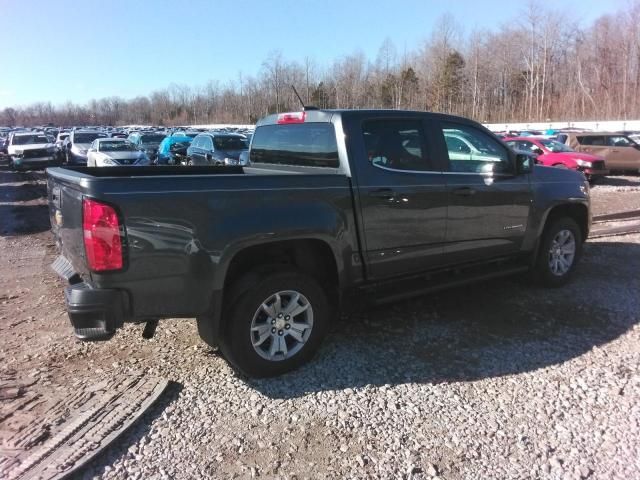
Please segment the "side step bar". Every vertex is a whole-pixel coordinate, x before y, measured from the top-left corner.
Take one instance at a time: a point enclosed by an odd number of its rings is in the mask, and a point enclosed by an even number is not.
[[[375,305],[381,305],[411,298],[455,287],[463,286],[472,283],[518,274],[527,272],[530,267],[522,265],[511,265],[505,266],[488,271],[481,271],[464,274],[460,273],[458,274],[440,275],[435,278],[427,279],[417,282],[415,278],[399,283],[397,287],[390,292],[384,292],[375,288],[367,288],[363,293],[368,296],[374,297],[367,303]]]

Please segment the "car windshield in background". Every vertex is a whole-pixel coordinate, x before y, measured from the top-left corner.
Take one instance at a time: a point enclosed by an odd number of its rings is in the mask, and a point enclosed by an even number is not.
[[[540,142],[543,145],[549,150],[554,153],[569,152],[575,152],[572,148],[566,145],[556,141],[552,140],[541,139]]]
[[[97,133],[76,133],[74,139],[74,143],[81,144],[86,144],[91,143],[98,138],[103,138],[107,136],[105,134]]]
[[[141,143],[145,145],[149,145],[158,144],[165,138],[165,135],[143,135],[141,138]]]
[[[20,145],[41,144],[46,144],[50,142],[47,136],[41,135],[20,135],[14,137],[13,141],[13,145]]]
[[[137,150],[135,146],[129,142],[104,141],[99,144],[99,150],[105,152],[118,152],[135,151]]]

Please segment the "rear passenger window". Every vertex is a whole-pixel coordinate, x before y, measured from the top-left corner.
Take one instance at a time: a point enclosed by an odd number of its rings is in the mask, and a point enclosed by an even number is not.
[[[603,136],[577,136],[576,138],[578,142],[582,145],[586,145],[603,146],[605,145],[605,137]]]
[[[479,129],[467,125],[451,123],[443,123],[442,131],[448,151],[449,163],[449,171],[456,173],[493,173],[506,172],[510,170],[510,162],[507,149],[497,140]]]
[[[266,125],[257,128],[253,137],[250,153],[250,163],[265,163],[298,166],[330,167],[337,168],[339,164],[335,131],[332,123],[301,123],[303,124]]]
[[[431,169],[425,154],[425,141],[422,122],[418,120],[372,120],[363,122],[363,132],[368,161],[374,166],[403,171],[427,171]]]

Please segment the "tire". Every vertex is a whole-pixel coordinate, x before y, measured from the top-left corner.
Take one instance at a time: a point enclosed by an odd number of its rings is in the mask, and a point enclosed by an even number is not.
[[[533,271],[534,279],[540,284],[547,287],[558,287],[567,283],[573,274],[581,255],[583,242],[582,233],[577,223],[569,217],[560,217],[551,220],[545,229],[541,239],[540,245]],[[573,256],[569,256],[571,240],[573,244]],[[566,236],[566,231],[571,234]],[[569,262],[568,267],[565,262]]]
[[[331,312],[326,293],[314,278],[304,273],[295,270],[261,274],[250,283],[241,279],[235,284],[247,286],[240,294],[236,289],[235,299],[222,315],[225,326],[220,343],[220,348],[227,361],[237,370],[247,376],[256,378],[276,376],[295,369],[309,361],[318,349],[326,333],[330,322]],[[289,302],[298,294],[296,305],[297,314],[287,315]],[[302,326],[310,325],[309,329]],[[233,285],[229,291],[234,291]]]

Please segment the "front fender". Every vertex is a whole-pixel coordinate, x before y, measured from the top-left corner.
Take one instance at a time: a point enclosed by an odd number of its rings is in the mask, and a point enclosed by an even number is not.
[[[589,229],[591,220],[589,188],[588,183],[580,172],[557,168],[536,166],[532,175],[531,188],[532,188],[533,206],[528,231],[523,246],[523,250],[535,250],[539,239],[543,232],[549,215],[557,208],[565,206],[579,206],[586,209],[587,224],[585,229]]]

